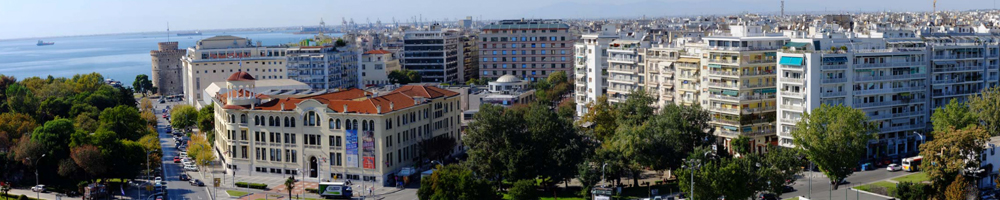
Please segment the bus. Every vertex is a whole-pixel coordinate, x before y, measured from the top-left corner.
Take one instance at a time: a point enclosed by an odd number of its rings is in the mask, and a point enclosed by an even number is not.
[[[319,184],[318,191],[321,197],[328,199],[341,198],[345,199],[349,199],[353,196],[353,192],[351,186],[343,182],[321,182]]]
[[[919,164],[920,166],[922,160],[922,156],[915,156],[917,157],[904,158],[902,161],[902,167],[904,171],[910,172],[919,171]]]

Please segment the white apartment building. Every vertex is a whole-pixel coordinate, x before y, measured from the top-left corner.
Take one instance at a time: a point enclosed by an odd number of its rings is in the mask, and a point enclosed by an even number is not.
[[[960,36],[943,35],[939,36],[925,36],[924,40],[929,47],[932,61],[930,69],[931,89],[932,94],[931,107],[939,107],[948,104],[951,99],[956,99],[960,102],[968,101],[968,95],[977,94],[983,89],[997,84],[998,74],[998,48],[996,38],[985,36]]]
[[[314,89],[333,91],[359,87],[358,62],[360,54],[359,50],[355,47],[351,46],[344,46],[338,47],[332,46],[313,46],[291,47],[287,48],[286,51],[288,74],[287,72],[288,79],[293,79],[305,83]]]
[[[286,58],[286,46],[261,46],[259,41],[255,46],[250,39],[232,36],[216,36],[197,41],[196,46],[187,48],[186,55],[181,58],[182,64],[183,93],[188,104],[201,108],[203,100],[202,92],[212,83],[224,81],[232,74],[238,72],[246,72],[260,79],[285,79],[287,75]]]
[[[588,112],[587,104],[594,102],[601,96],[606,94],[608,89],[608,67],[609,65],[607,48],[612,41],[618,38],[611,29],[613,27],[607,24],[602,32],[589,34],[584,34],[578,42],[574,44],[574,70],[575,92],[574,97],[577,104],[576,112],[578,116],[582,116]]]
[[[608,45],[607,50],[608,54],[607,59],[609,63],[607,70],[608,75],[607,80],[607,89],[608,101],[613,104],[625,102],[632,92],[641,89],[645,90],[647,79],[646,61],[643,59],[646,55],[646,51],[649,47],[648,43],[637,40],[615,40]],[[645,91],[649,93],[655,94],[659,91]]]
[[[646,50],[645,59],[646,73],[644,74],[646,82],[644,86],[645,90],[658,100],[655,106],[659,108],[665,105],[674,104],[677,97],[675,90],[676,81],[675,76],[676,71],[675,66],[683,50],[676,48],[654,47]]]
[[[388,77],[388,74],[393,71],[401,69],[399,59],[392,52],[384,50],[372,50],[364,53],[361,60],[361,83],[364,88],[381,86],[391,84]]]
[[[731,25],[729,34],[718,34],[702,38],[707,45],[701,58],[702,69],[700,73],[702,78],[701,105],[711,113],[716,135],[724,139],[726,148],[730,148],[729,141],[743,135],[751,138],[753,143],[752,152],[763,152],[769,144],[777,144],[777,138],[775,134],[776,96],[775,63],[777,50],[784,46],[789,39],[779,33],[765,33],[761,26],[747,26]]]
[[[435,25],[428,30],[410,31],[406,31],[404,38],[404,47],[402,60],[402,64],[405,69],[413,70],[421,74],[422,79],[421,82],[436,83],[464,83],[465,72],[464,65],[463,43],[460,39],[462,35],[461,31],[454,30],[440,29]]]
[[[882,162],[916,155],[929,121],[930,100],[928,76],[930,72],[927,67],[931,60],[923,43],[913,37],[908,40],[873,37],[860,37],[855,33],[839,32],[809,33],[794,37],[779,54],[778,87],[779,91],[778,134],[781,146],[794,147],[793,139],[790,133],[804,114],[823,105],[844,105],[861,110],[879,127],[878,140],[874,140],[869,145],[865,160]]]
[[[419,145],[422,141],[436,137],[451,137],[461,146],[459,97],[457,93],[431,86],[406,85],[382,95],[357,89],[351,89],[316,95],[268,95],[255,93],[256,81],[254,77],[245,72],[237,72],[227,79],[225,93],[217,95],[214,99],[217,138],[215,148],[228,172],[239,171],[238,176],[284,177],[290,175],[302,175],[306,180],[335,179],[363,180],[384,183],[392,183],[393,174],[422,160]]]

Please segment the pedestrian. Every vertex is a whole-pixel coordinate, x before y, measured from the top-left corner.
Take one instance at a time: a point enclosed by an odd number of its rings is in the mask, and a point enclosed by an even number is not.
[[[370,186],[368,192],[369,190],[369,196],[372,196],[373,194],[374,186]]]

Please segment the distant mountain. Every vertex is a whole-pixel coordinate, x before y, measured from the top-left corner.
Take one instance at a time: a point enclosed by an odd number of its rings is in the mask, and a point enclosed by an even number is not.
[[[571,1],[558,2],[535,9],[526,10],[518,14],[527,18],[619,18],[626,17],[631,18],[643,16],[651,17],[700,15],[704,16],[717,15],[733,15],[743,13],[768,14],[778,14],[781,10],[781,0],[647,0],[638,2],[626,3],[582,3]],[[786,14],[799,14],[804,12],[813,13],[831,13],[858,12],[859,8],[866,12],[888,10],[897,11],[930,10],[930,3],[924,4],[898,4],[900,0],[877,1],[855,0],[839,0],[835,1],[817,0],[786,0]],[[961,7],[965,5],[954,4],[947,7]],[[869,2],[864,4],[855,4],[850,2]],[[945,7],[939,2],[939,10]]]

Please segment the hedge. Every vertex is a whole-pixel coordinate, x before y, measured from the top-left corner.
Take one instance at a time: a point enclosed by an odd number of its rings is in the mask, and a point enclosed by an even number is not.
[[[267,184],[257,183],[238,182],[237,181],[236,186],[239,187],[245,188],[249,186],[250,188],[259,189],[267,189]]]
[[[314,193],[318,194],[319,193],[318,189],[314,188],[306,188],[305,190],[310,193]]]

